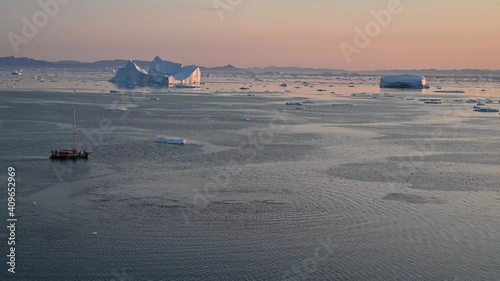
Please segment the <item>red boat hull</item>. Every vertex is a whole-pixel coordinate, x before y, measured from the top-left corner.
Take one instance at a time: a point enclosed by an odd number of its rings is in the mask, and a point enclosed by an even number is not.
[[[64,150],[58,153],[52,152],[52,156],[51,154],[50,159],[57,160],[71,160],[84,159],[88,159],[90,152],[78,152],[71,150]]]

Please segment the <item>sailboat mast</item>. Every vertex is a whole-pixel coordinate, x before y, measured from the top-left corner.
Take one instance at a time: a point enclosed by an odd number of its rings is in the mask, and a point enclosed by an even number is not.
[[[76,111],[74,108],[73,128],[73,150],[77,149],[76,148]]]

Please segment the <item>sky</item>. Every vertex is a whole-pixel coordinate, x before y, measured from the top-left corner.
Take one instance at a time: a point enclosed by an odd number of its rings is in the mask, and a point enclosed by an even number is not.
[[[0,0],[0,56],[28,57],[50,61],[67,60],[92,61],[107,59],[124,59],[151,60],[158,55],[167,60],[210,67],[231,64],[239,67],[291,66],[356,70],[437,68],[441,69],[500,69],[500,0],[320,0]],[[51,15],[42,7],[44,2],[49,4]],[[29,30],[29,25],[35,26],[36,32]],[[377,18],[374,14],[385,15]]]

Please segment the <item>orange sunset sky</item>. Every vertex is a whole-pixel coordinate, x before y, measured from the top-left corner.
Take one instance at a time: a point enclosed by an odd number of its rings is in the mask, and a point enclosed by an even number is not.
[[[375,18],[370,13],[388,9],[391,0],[313,0],[309,1],[289,0],[219,0],[73,0],[59,5],[57,13],[26,42],[19,44],[17,54],[12,45],[12,33],[22,37],[23,17],[31,21],[36,13],[43,10],[38,1],[22,0],[5,0],[0,2],[0,56],[24,56],[51,61],[62,60],[94,61],[104,59],[130,59],[151,60],[157,55],[172,61],[206,66],[235,65],[239,67],[292,66],[357,70],[390,69],[417,69],[424,68],[457,69],[469,68],[500,69],[500,1],[486,0],[467,1],[463,0],[400,0],[400,12],[392,15],[388,25],[372,38],[370,43],[347,61],[339,45],[343,42],[354,46],[355,27],[362,29]],[[51,0],[40,0],[47,3]]]

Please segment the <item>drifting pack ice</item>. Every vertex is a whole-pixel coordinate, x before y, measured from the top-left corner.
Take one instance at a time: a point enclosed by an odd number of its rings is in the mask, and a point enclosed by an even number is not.
[[[381,78],[380,85],[381,88],[400,88],[421,89],[426,89],[430,87],[426,83],[426,77],[422,76],[410,75],[392,75],[390,76],[385,76]]]
[[[141,68],[132,61],[129,61],[126,66],[119,68],[114,78],[109,81],[117,84],[134,85],[141,86],[150,85],[173,86],[177,86],[196,87],[200,85],[201,81],[201,72],[199,67],[195,66],[184,66],[180,64],[162,60],[160,57],[156,57],[153,62],[149,66],[149,72]]]

